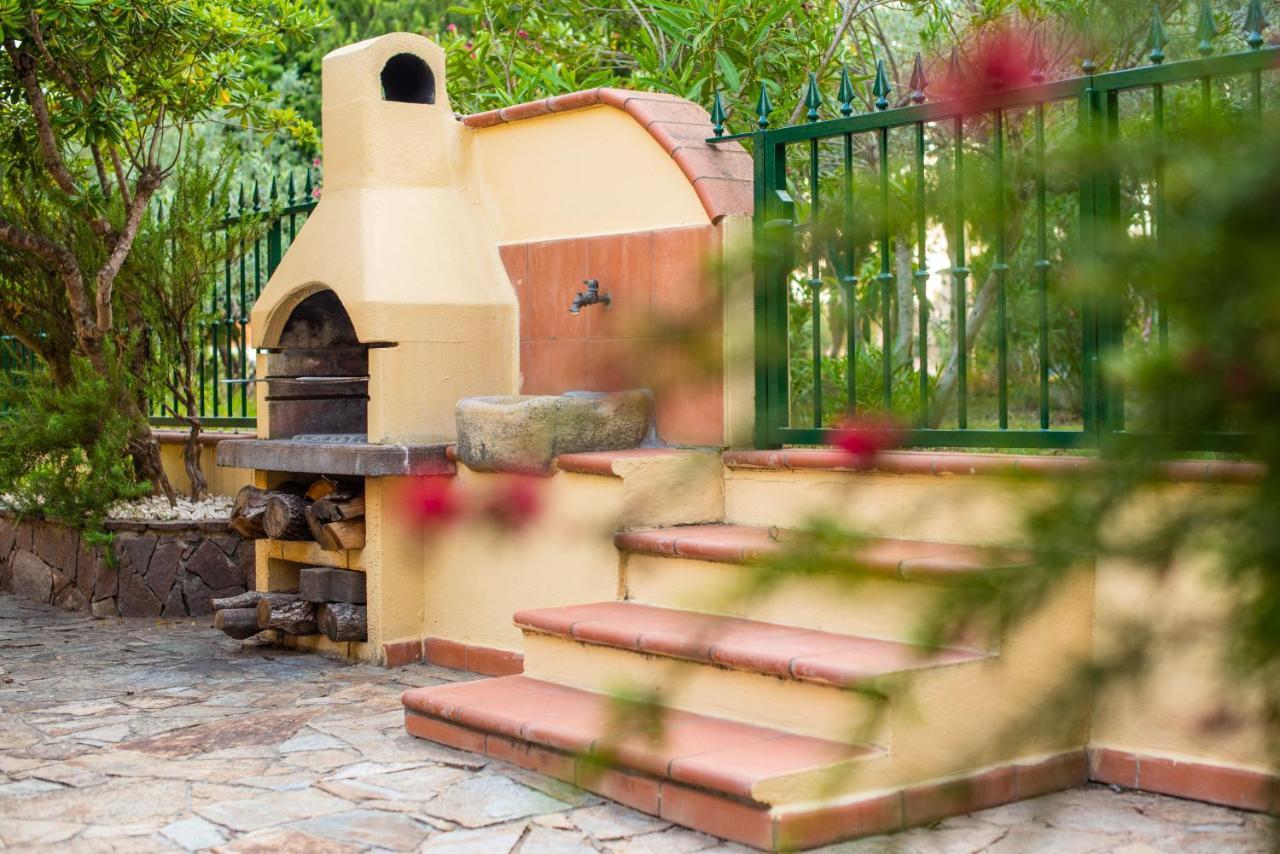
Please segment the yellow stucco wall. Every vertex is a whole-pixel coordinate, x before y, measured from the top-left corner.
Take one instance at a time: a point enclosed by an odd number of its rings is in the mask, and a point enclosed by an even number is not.
[[[1098,561],[1091,613],[1095,655],[1106,658],[1135,625],[1154,633],[1153,651],[1145,679],[1137,683],[1121,682],[1095,696],[1091,728],[1091,744],[1129,752],[1256,769],[1265,768],[1267,744],[1257,708],[1247,689],[1225,667],[1223,656],[1230,621],[1223,584],[1205,555],[1183,554],[1161,578],[1113,559]],[[1015,545],[1027,537],[1020,524],[1026,510],[1052,497],[1053,482],[964,475],[942,477],[882,474],[851,475],[816,471],[743,471],[726,473],[726,519],[743,524],[798,525],[815,514],[835,509],[844,521],[872,534],[959,543]],[[1199,504],[1238,496],[1245,487],[1208,484],[1170,484],[1150,492],[1117,521],[1122,527],[1149,524],[1172,502]],[[783,592],[765,609],[819,609],[816,597]]]
[[[474,186],[484,200],[500,242],[508,243],[708,224],[710,219],[688,180],[673,159],[632,116],[611,106],[598,106],[502,124],[473,131]]]
[[[215,460],[215,446],[211,444],[204,444],[201,450],[201,466],[211,494],[225,496],[234,496],[241,487],[253,483],[253,471],[245,469],[218,467]],[[171,483],[179,494],[190,496],[190,481],[185,470],[182,445],[166,441],[161,443],[161,458],[164,469]]]

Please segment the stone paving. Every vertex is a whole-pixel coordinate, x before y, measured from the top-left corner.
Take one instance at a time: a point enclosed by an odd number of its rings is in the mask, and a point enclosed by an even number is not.
[[[403,731],[399,695],[404,688],[468,677],[425,665],[386,671],[229,639],[207,627],[208,621],[94,620],[0,594],[0,849],[68,852],[91,851],[215,850],[233,852],[429,851],[434,852],[719,852],[747,850],[646,816],[522,769],[410,738]],[[1164,797],[1090,787],[942,822],[932,828],[832,847],[841,852],[1155,852],[1273,851],[1267,818]]]

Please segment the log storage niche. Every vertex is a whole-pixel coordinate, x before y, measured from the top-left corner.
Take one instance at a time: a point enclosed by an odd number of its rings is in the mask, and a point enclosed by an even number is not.
[[[231,525],[246,538],[297,541],[315,540],[324,551],[337,551],[361,549],[365,546],[365,503],[361,485],[337,482],[321,477],[308,487],[291,481],[273,489],[245,486],[238,493],[232,508]]]

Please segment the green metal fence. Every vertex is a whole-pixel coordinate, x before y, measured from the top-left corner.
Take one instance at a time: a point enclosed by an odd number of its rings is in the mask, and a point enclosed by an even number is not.
[[[812,77],[806,99],[808,123],[773,128],[768,90],[762,89],[754,131],[726,135],[724,108],[718,95],[712,111],[716,135],[707,142],[750,141],[755,167],[756,440],[759,447],[830,443],[834,428],[851,416],[887,413],[914,426],[903,438],[907,446],[1038,448],[1095,448],[1112,438],[1173,434],[1153,406],[1140,410],[1099,368],[1106,355],[1127,347],[1167,347],[1170,321],[1164,305],[1150,305],[1137,335],[1125,308],[1064,289],[1062,269],[1095,255],[1104,241],[1136,231],[1157,242],[1164,238],[1164,174],[1158,163],[1151,174],[1129,175],[1109,157],[1057,157],[1068,143],[1120,147],[1139,123],[1146,139],[1172,151],[1182,115],[1214,109],[1256,115],[1273,104],[1280,49],[1264,46],[1261,5],[1253,2],[1246,23],[1247,51],[1213,57],[1213,15],[1200,19],[1200,58],[1165,63],[1163,24],[1153,21],[1149,66],[1097,74],[1089,61],[1082,76],[1048,81],[1039,37],[1029,49],[1030,85],[964,93],[962,61],[953,54],[947,74],[953,96],[930,103],[925,68],[918,55],[905,106],[890,109],[890,83],[882,61],[870,86],[875,111],[854,115],[855,90],[845,69],[838,96],[838,117],[822,119],[823,99]],[[1244,437],[1226,431],[1177,436],[1187,450],[1241,450]]]
[[[213,319],[203,327],[197,367],[199,408],[198,414],[204,428],[253,428],[256,423],[256,406],[252,383],[255,378],[255,354],[249,342],[249,315],[258,296],[317,202],[314,176],[309,168],[300,180],[291,172],[282,183],[273,178],[265,193],[256,179],[248,189],[242,184],[231,203],[223,229],[231,228],[245,217],[262,218],[264,227],[248,242],[228,248],[228,259],[217,281],[210,283],[209,306]],[[165,413],[165,408],[157,401],[152,406],[152,422],[158,426],[186,426],[186,422]],[[218,238],[224,241],[235,239],[225,230]],[[184,411],[175,398],[169,409]]]

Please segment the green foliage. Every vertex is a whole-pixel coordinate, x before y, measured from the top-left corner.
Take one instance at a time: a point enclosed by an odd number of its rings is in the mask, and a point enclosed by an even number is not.
[[[73,360],[70,382],[60,385],[52,383],[44,370],[1,374],[0,387],[0,489],[6,503],[20,514],[39,514],[90,533],[99,532],[109,504],[145,495],[151,487],[138,481],[126,450],[134,425],[119,412],[118,400],[125,391],[126,381],[119,373],[104,377],[82,358]]]
[[[198,372],[204,345],[204,326],[221,313],[209,300],[210,288],[229,261],[233,262],[263,234],[267,214],[224,222],[238,161],[234,151],[226,150],[217,155],[208,155],[203,144],[190,146],[153,215],[143,222],[131,256],[121,274],[121,282],[138,296],[139,321],[149,333],[148,390],[169,417],[182,417],[199,411]]]

